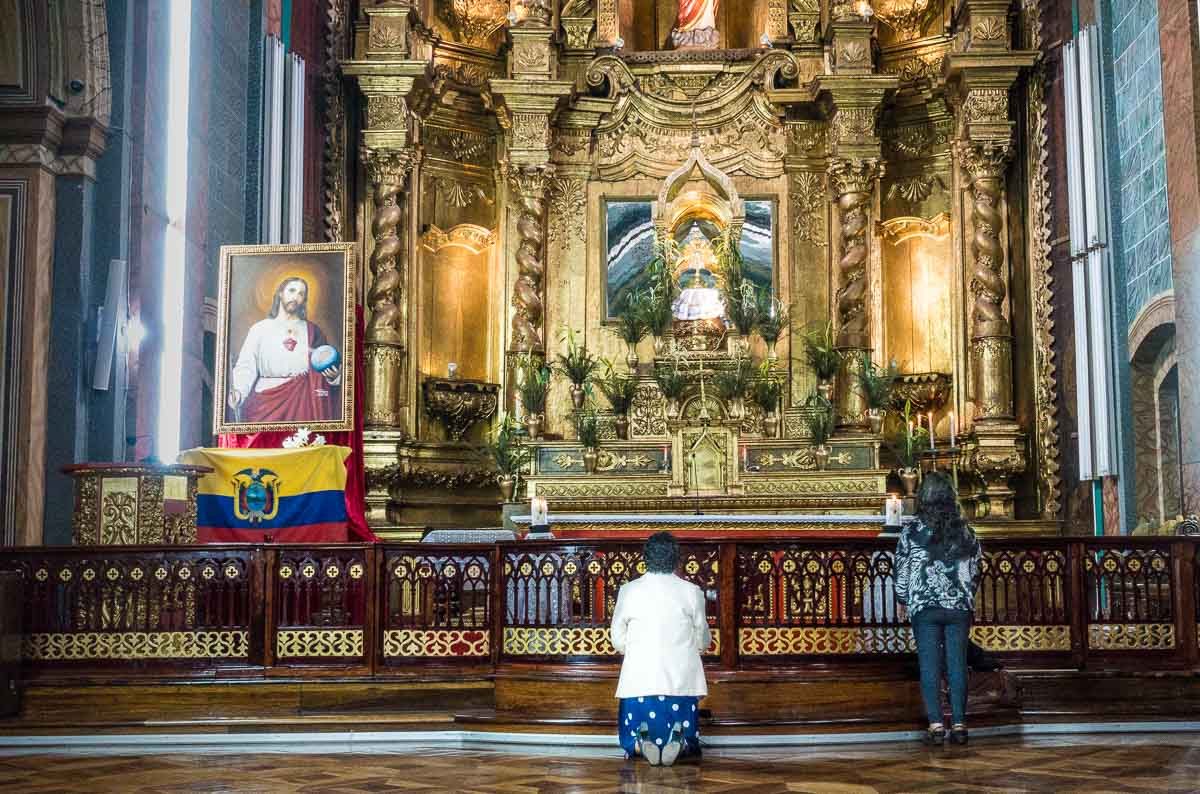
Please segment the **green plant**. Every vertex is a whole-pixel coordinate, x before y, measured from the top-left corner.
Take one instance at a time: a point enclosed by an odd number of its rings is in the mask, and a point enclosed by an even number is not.
[[[630,345],[635,345],[645,337],[649,330],[646,323],[645,310],[643,305],[644,301],[641,295],[631,294],[626,300],[616,317],[616,324],[613,330],[620,339]]]
[[[752,385],[750,395],[753,402],[759,406],[765,414],[775,413],[783,391],[782,383],[771,369],[769,362],[763,362],[759,369],[758,375]]]
[[[776,343],[790,326],[790,315],[786,307],[776,298],[767,292],[761,292],[759,296],[757,310],[757,327],[760,335],[767,344]]]
[[[675,366],[669,367],[661,366],[656,369],[654,375],[655,379],[664,398],[668,400],[678,400],[683,396],[687,383],[683,373]]]
[[[832,379],[837,373],[842,363],[842,354],[836,347],[835,337],[832,322],[811,324],[804,332],[803,339],[805,351],[805,358],[819,380],[825,381]]]
[[[646,266],[648,286],[641,297],[641,308],[644,321],[650,333],[657,337],[663,336],[671,327],[674,319],[673,304],[678,292],[678,287],[674,274],[674,264],[678,254],[677,245],[673,238],[669,237],[664,241],[655,241],[655,255]]]
[[[527,355],[517,361],[516,365],[519,372],[519,385],[517,390],[526,413],[535,415],[544,413],[549,388],[552,374],[551,368],[539,359],[532,356]]]
[[[834,422],[833,407],[831,402],[818,392],[814,392],[806,399],[805,406],[808,409],[805,420],[814,446],[824,446],[833,433]]]
[[[722,298],[725,304],[726,316],[741,335],[749,335],[759,322],[758,300],[756,287],[746,278],[744,270],[744,260],[737,241],[727,228],[718,238],[714,246],[714,253],[720,273]]]
[[[564,336],[567,343],[567,354],[558,354],[556,369],[568,378],[571,383],[578,387],[583,387],[588,381],[599,364],[598,359],[590,353],[584,345],[577,344],[574,330],[568,328]]]
[[[731,368],[719,371],[713,377],[714,385],[720,397],[727,400],[745,397],[753,381],[753,368],[748,359],[738,357]]]
[[[887,443],[902,468],[907,469],[913,469],[917,467],[921,451],[929,444],[929,431],[920,425],[911,410],[911,401],[906,400],[904,410],[897,429],[887,435]]]
[[[575,417],[575,424],[579,443],[586,448],[595,449],[599,444],[599,417],[594,409],[587,409],[577,413]]]
[[[520,442],[522,430],[517,422],[509,415],[503,415],[497,422],[494,430],[486,446],[500,474],[504,476],[515,476],[520,474],[530,462],[532,455],[531,450]]]
[[[596,382],[610,404],[615,414],[622,415],[627,415],[636,396],[638,381],[634,377],[616,372],[610,361],[604,360],[603,365],[606,371]]]
[[[882,410],[887,408],[891,401],[894,384],[899,375],[898,368],[894,361],[885,368],[881,368],[872,361],[868,353],[862,352],[861,366],[857,372],[858,386],[869,409],[874,410]]]

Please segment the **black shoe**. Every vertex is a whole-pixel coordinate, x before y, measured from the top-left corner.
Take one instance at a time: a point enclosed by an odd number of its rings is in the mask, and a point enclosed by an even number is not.
[[[949,737],[952,744],[964,746],[968,744],[968,732],[965,726],[954,726],[951,731]]]
[[[942,746],[946,737],[946,731],[944,727],[933,728],[931,727],[925,731],[922,737],[922,743],[928,746]]]

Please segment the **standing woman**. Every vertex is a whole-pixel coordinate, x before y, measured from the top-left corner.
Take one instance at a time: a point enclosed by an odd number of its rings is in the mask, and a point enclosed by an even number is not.
[[[620,743],[629,759],[641,755],[652,765],[672,765],[681,754],[699,754],[698,703],[708,693],[700,654],[711,645],[711,634],[707,623],[705,599],[700,588],[675,575],[679,554],[678,543],[668,531],[651,535],[644,546],[645,575],[620,587],[611,625],[611,640],[617,651],[624,654],[616,696],[619,700],[618,729]]]
[[[952,720],[951,743],[965,745],[968,740],[965,718],[967,691],[967,647],[980,566],[981,550],[974,532],[962,518],[953,484],[943,473],[931,472],[926,474],[919,490],[916,520],[907,523],[902,532],[896,552],[896,594],[910,616],[918,652],[921,691],[929,722],[928,733],[922,738],[926,744],[941,745],[946,737],[942,716],[939,692],[944,665],[949,684]]]

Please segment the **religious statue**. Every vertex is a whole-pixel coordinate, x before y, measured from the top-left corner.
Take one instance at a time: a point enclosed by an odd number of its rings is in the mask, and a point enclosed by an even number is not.
[[[712,276],[713,254],[711,245],[697,229],[693,228],[685,242],[682,258],[686,264],[688,273],[683,288],[674,302],[672,308],[675,319],[680,321],[703,320],[714,320],[724,317],[725,309],[720,291],[712,284],[707,284],[703,275],[708,274],[709,279],[715,281]]]
[[[340,354],[327,341],[320,327],[307,319],[308,284],[302,277],[290,276],[283,279],[276,290],[269,315],[249,328],[232,371],[227,403],[240,422],[257,423],[296,421],[325,421],[338,419],[340,401],[333,395],[341,385]]]
[[[671,33],[671,41],[676,49],[713,49],[718,46],[719,38],[716,23],[719,0],[679,0],[679,8],[676,24]]]

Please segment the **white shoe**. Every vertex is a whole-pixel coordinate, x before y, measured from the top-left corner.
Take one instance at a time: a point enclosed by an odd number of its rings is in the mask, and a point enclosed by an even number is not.
[[[660,759],[661,765],[666,766],[672,766],[682,752],[683,746],[682,727],[680,723],[676,722],[673,727],[670,741],[662,748]]]
[[[649,762],[651,766],[659,766],[661,763],[661,753],[660,748],[648,737],[648,725],[644,722],[639,725],[638,732],[639,740],[638,744],[641,755]]]

